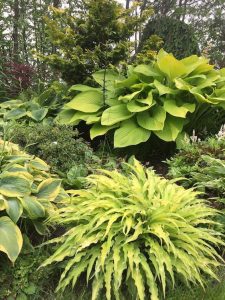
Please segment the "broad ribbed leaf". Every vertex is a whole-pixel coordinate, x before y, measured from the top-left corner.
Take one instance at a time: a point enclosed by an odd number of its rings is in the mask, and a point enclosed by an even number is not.
[[[26,211],[29,217],[29,218],[33,219],[44,218],[46,215],[45,208],[41,204],[36,197],[30,196],[26,196],[22,198],[20,198],[20,202],[21,201],[23,207]]]
[[[185,65],[180,61],[176,59],[173,55],[166,53],[167,52],[162,53],[162,50],[160,50],[157,61],[159,68],[163,73],[167,75],[169,79],[173,81],[174,79],[183,75],[187,73],[187,69]]]
[[[98,136],[104,135],[105,134],[110,130],[119,126],[119,125],[115,124],[117,125],[107,126],[102,125],[99,123],[97,123],[93,125],[90,131],[90,135],[91,139],[93,139]]]
[[[141,90],[137,91],[136,91],[130,94],[124,95],[125,96],[121,96],[117,99],[120,101],[124,101],[122,102],[126,103],[137,97],[141,92]]]
[[[141,64],[137,66],[136,66],[133,71],[138,74],[140,74],[151,77],[161,77],[162,75],[158,70],[151,65],[147,65]]]
[[[5,199],[6,211],[10,218],[14,223],[18,223],[17,222],[21,216],[23,212],[23,208],[20,202],[17,198],[8,198],[6,201]]]
[[[114,87],[115,80],[119,80],[123,79],[123,76],[119,75],[118,72],[117,72],[113,70],[99,70],[92,75],[94,79],[97,83],[103,87],[107,88],[105,89],[110,89]]]
[[[13,119],[19,119],[27,115],[26,109],[21,107],[17,108],[11,110],[4,115],[5,119],[10,119],[8,120]]]
[[[91,91],[82,92],[73,98],[73,100],[66,104],[66,107],[72,109],[87,113],[97,112],[102,106],[104,104],[103,101],[103,96],[102,92],[96,91]]]
[[[184,119],[174,117],[167,115],[164,126],[163,130],[159,131],[154,131],[155,134],[161,139],[168,142],[171,141],[175,141],[179,133],[182,131],[184,123]]]
[[[7,217],[3,216],[5,217],[0,217],[0,251],[1,251],[7,254],[8,258],[14,263],[18,256],[21,250],[23,242],[22,235],[19,229],[12,220]]]
[[[48,108],[41,108],[39,109],[38,109],[27,112],[27,115],[32,118],[32,119],[36,121],[40,121],[44,119],[48,112]]]
[[[114,147],[118,148],[122,147],[126,147],[132,145],[136,145],[140,143],[145,142],[150,138],[151,132],[138,126],[135,121],[134,119],[126,121],[122,123],[120,128],[115,131],[114,138]]]
[[[18,197],[28,195],[31,193],[31,183],[27,178],[22,175],[18,175],[16,176],[14,175],[9,173],[5,173],[0,176],[0,193],[8,197]]]
[[[76,112],[72,109],[63,109],[58,115],[56,119],[56,120],[58,123],[67,125],[71,123],[71,119],[72,119],[75,113]]]
[[[127,108],[126,104],[119,104],[121,105],[116,105],[109,108],[104,111],[101,118],[101,124],[107,126],[113,125],[121,121],[131,118],[133,115],[133,113],[129,112]]]
[[[156,107],[151,108],[151,110],[146,112],[144,112],[137,114],[137,121],[140,126],[146,129],[153,131],[158,130],[162,130],[164,126],[164,124],[166,117],[166,112],[163,107],[159,106],[154,106]]]
[[[61,184],[61,180],[60,179],[56,179],[48,178],[40,183],[38,187],[36,197],[40,199],[48,199],[49,201],[53,201],[58,195],[60,191]]]
[[[195,110],[195,104],[187,103],[182,103],[182,105],[180,106],[177,105],[176,100],[172,99],[164,100],[164,107],[165,111],[169,113],[171,115],[176,117],[185,118],[188,112],[189,112],[193,113]]]
[[[176,94],[176,90],[174,90],[167,86],[161,83],[157,80],[154,80],[154,85],[158,91],[160,96],[166,94]]]

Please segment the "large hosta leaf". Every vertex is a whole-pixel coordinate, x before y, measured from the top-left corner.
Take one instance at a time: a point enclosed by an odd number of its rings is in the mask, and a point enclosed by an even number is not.
[[[163,130],[159,131],[154,131],[155,134],[161,139],[168,142],[171,141],[175,141],[179,133],[182,131],[185,119],[178,118],[171,116],[167,115],[164,126]]]
[[[14,263],[18,256],[21,250],[23,242],[22,235],[19,229],[13,222],[9,217],[3,216],[4,217],[0,217],[0,251],[1,251],[7,254],[8,258]]]
[[[100,91],[102,90],[100,88],[96,88],[89,86],[81,84],[77,84],[72,86],[71,86],[69,90],[68,90],[69,92],[76,91],[84,92],[89,91],[94,91],[92,90],[97,91],[95,90]]]
[[[151,77],[160,77],[163,75],[158,71],[160,70],[158,70],[151,65],[147,65],[141,64],[137,66],[136,66],[133,71],[138,74],[140,74]]]
[[[38,187],[36,196],[39,198],[48,199],[49,201],[53,201],[58,195],[60,191],[61,184],[61,180],[59,179],[55,179],[49,178],[43,181],[42,181]]]
[[[102,115],[101,122],[102,125],[109,126],[113,125],[121,121],[131,118],[134,115],[127,109],[127,105],[125,104],[119,104],[121,105],[116,105],[109,108],[104,111]]]
[[[23,212],[23,208],[20,202],[17,198],[8,198],[6,201],[5,199],[6,211],[9,216],[13,221],[15,223],[17,223],[18,219],[19,219]]]
[[[36,197],[32,196],[25,196],[27,197],[20,198],[20,200],[30,219],[33,219],[44,218],[46,213],[45,212],[45,208],[41,204]]]
[[[75,113],[74,109],[63,109],[58,115],[56,119],[57,122],[61,124],[69,125],[71,123],[71,119],[72,119]]]
[[[124,78],[124,77],[118,74],[119,73],[113,70],[99,70],[92,75],[94,79],[97,83],[103,87],[107,88],[105,89],[110,89],[114,88],[115,81],[118,80],[123,80]]]
[[[90,91],[82,92],[73,98],[73,100],[66,104],[66,107],[71,109],[71,108],[79,111],[89,113],[96,112],[101,108],[104,103],[103,102],[103,96],[102,92],[92,90]]]
[[[31,182],[25,176],[17,174],[18,175],[14,175],[6,172],[5,174],[1,174],[0,179],[0,193],[5,196],[12,197],[18,197],[26,195],[29,195],[31,192]]]
[[[147,104],[147,105],[144,103],[139,102],[141,101],[136,101],[134,100],[130,102],[127,104],[127,108],[130,112],[137,113],[135,112],[140,112],[144,111],[148,109],[153,105],[155,104],[155,102],[150,105]]]
[[[105,134],[110,130],[119,126],[120,125],[116,124],[111,126],[106,126],[99,124],[101,123],[97,123],[93,125],[90,131],[90,135],[91,139],[93,139],[98,136],[104,135]]]
[[[173,81],[174,79],[183,75],[186,74],[187,70],[186,66],[180,61],[176,59],[173,55],[167,53],[163,50],[160,50],[157,61],[159,67],[162,72],[167,75],[169,79]]]
[[[32,119],[36,121],[40,121],[44,119],[44,118],[47,114],[48,112],[48,108],[41,108],[27,112],[27,115],[32,118]]]
[[[166,94],[176,94],[177,91],[172,89],[169,87],[161,83],[157,80],[154,80],[154,85],[158,91],[160,96]]]
[[[27,115],[27,112],[25,108],[19,107],[20,108],[16,108],[11,110],[4,115],[5,119],[19,119]]]
[[[124,95],[125,96],[121,96],[117,99],[120,101],[122,101],[126,103],[130,101],[136,97],[140,94],[141,90],[137,91],[136,91],[130,94]]]
[[[176,117],[185,118],[188,112],[189,112],[193,113],[195,110],[195,104],[188,103],[184,103],[180,106],[177,105],[176,100],[172,99],[167,99],[165,100],[164,101],[164,107],[165,111],[169,113],[171,115]]]
[[[155,106],[157,107],[153,107],[150,111],[144,112],[137,114],[137,121],[140,126],[146,129],[153,131],[158,130],[162,130],[164,126],[164,124],[166,117],[166,111],[160,106]]]
[[[114,138],[114,145],[116,148],[125,147],[132,145],[136,145],[140,143],[145,142],[150,138],[151,132],[138,126],[135,121],[136,120],[133,119],[122,122],[121,127],[115,131]]]

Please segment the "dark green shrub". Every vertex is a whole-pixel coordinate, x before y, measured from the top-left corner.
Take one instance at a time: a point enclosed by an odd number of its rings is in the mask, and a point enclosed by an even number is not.
[[[24,149],[30,153],[39,157],[46,161],[52,168],[54,172],[68,172],[73,166],[84,165],[87,167],[93,167],[100,163],[100,159],[94,154],[90,146],[83,139],[78,137],[78,130],[74,131],[72,127],[59,125],[51,125],[33,124],[28,127],[24,124],[17,124],[14,128],[12,137],[12,141],[20,145]]]
[[[195,54],[200,54],[198,43],[196,38],[193,33],[192,27],[182,21],[169,17],[164,17],[156,19],[150,20],[145,27],[143,31],[142,37],[139,48],[139,52],[144,48],[147,41],[152,35],[156,35],[160,37],[164,41],[163,48],[168,52],[172,52],[176,58],[183,58],[190,55]]]

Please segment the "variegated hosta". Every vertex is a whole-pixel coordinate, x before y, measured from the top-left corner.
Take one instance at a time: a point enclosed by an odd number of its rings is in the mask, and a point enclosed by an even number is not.
[[[181,60],[175,59],[173,55],[160,50],[156,61],[150,65],[139,65],[135,67],[130,67],[126,78],[113,71],[99,71],[92,76],[101,87],[95,88],[83,85],[75,85],[71,87],[70,92],[77,91],[81,92],[68,103],[64,107],[57,119],[61,124],[77,124],[82,120],[89,124],[93,124],[90,133],[92,139],[97,136],[106,134],[111,129],[115,129],[114,140],[114,147],[125,147],[130,145],[134,145],[148,141],[152,132],[164,141],[175,141],[182,131],[184,126],[188,123],[188,117],[197,110],[199,116],[199,104],[204,103],[211,105],[219,105],[225,108],[225,69],[219,70],[215,70],[212,65],[209,65],[206,58],[194,55]]]
[[[57,178],[52,177],[49,171],[49,167],[45,162],[38,158],[32,156],[20,151],[15,144],[0,141],[1,162],[0,181],[0,214],[5,216],[0,218],[0,250],[6,253],[11,261],[15,261],[22,247],[22,235],[17,225],[19,219],[30,219],[39,233],[42,233],[44,229],[43,220],[50,214],[56,210],[56,202],[67,195],[61,187],[61,180]]]
[[[101,289],[107,299],[123,299],[122,290],[136,291],[136,299],[150,299],[155,300],[159,299],[159,290],[166,291],[166,283],[168,279],[174,283],[177,274],[183,277],[186,281],[203,284],[202,274],[206,273],[215,278],[213,270],[219,263],[220,258],[213,246],[223,244],[216,232],[206,226],[214,223],[210,218],[216,214],[215,210],[207,206],[203,200],[198,199],[198,193],[191,190],[186,190],[171,181],[158,177],[152,170],[145,169],[136,159],[132,166],[128,165],[129,172],[122,174],[117,171],[102,171],[97,175],[92,175],[87,178],[91,186],[86,190],[75,191],[70,205],[63,209],[59,210],[59,214],[52,217],[51,221],[72,227],[64,235],[49,242],[58,243],[58,250],[42,265],[63,261],[64,270],[58,288],[64,290],[68,284],[75,285],[82,272],[86,272],[87,283],[92,282],[92,300],[96,300]]]

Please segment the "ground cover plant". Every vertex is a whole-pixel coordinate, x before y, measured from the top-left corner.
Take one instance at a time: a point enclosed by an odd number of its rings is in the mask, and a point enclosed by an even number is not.
[[[117,171],[109,171],[101,170],[99,174],[89,176],[87,180],[90,184],[89,189],[72,192],[74,196],[66,209],[61,209],[58,214],[52,215],[51,221],[61,225],[68,225],[69,229],[64,235],[49,242],[58,244],[58,249],[43,265],[64,261],[64,269],[57,290],[64,290],[70,283],[74,288],[81,274],[85,273],[87,283],[92,283],[92,299],[98,299],[99,293],[108,299],[123,299],[123,289],[127,290],[131,298],[145,299],[147,297],[155,300],[159,298],[159,292],[163,291],[165,297],[167,281],[174,283],[178,273],[187,282],[203,284],[202,272],[216,278],[213,268],[218,265],[219,256],[213,246],[218,246],[222,243],[216,231],[207,228],[206,224],[213,224],[211,217],[216,215],[216,211],[208,206],[204,201],[198,198],[198,193],[191,190],[186,190],[173,182],[159,177],[151,170],[145,169],[138,161],[134,160],[132,165],[125,165],[126,174],[122,174]]]
[[[49,166],[42,160],[19,150],[17,145],[7,142],[1,140],[0,149],[0,229],[1,233],[0,240],[0,251],[6,253],[9,259],[14,263],[21,250],[23,242],[22,232],[27,233],[21,224],[28,223],[32,223],[33,228],[35,228],[39,234],[44,234],[46,227],[43,222],[45,219],[57,209],[57,201],[67,195],[61,186],[61,180],[49,173]]]
[[[63,110],[58,117],[59,122],[63,124],[77,124],[82,120],[91,126],[90,135],[92,139],[97,136],[106,134],[111,129],[115,130],[114,137],[114,147],[124,147],[132,145],[136,145],[147,141],[153,133],[161,139],[168,142],[175,141],[178,137],[185,129],[189,121],[189,114],[193,114],[200,109],[201,103],[206,103],[210,106],[217,105],[224,107],[225,103],[225,79],[224,70],[216,70],[209,64],[207,59],[203,57],[199,57],[194,55],[178,61],[172,54],[168,54],[163,50],[159,50],[156,61],[148,65],[139,65],[129,68],[127,77],[124,77],[115,72],[103,70],[93,74],[93,78],[101,87],[95,88],[83,85],[75,85],[70,88],[70,91],[79,91],[81,92],[65,105]]]
[[[198,186],[205,187],[212,191],[213,196],[219,196],[223,194],[225,187],[225,183],[221,184],[224,181],[223,166],[225,159],[225,140],[224,136],[217,136],[211,137],[203,141],[198,141],[198,137],[194,135],[195,141],[191,142],[191,140],[183,143],[182,148],[174,157],[167,161],[169,168],[168,175],[173,178],[178,178],[180,177],[188,179],[181,182],[185,187],[190,187],[197,184]]]

